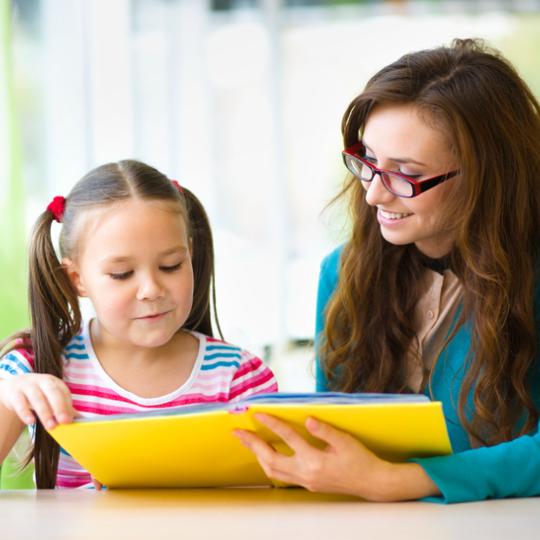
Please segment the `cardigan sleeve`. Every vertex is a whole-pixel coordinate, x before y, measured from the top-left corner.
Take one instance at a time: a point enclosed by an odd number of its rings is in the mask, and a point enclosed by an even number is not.
[[[442,497],[432,497],[424,499],[435,502],[450,503],[514,497],[526,497],[540,495],[540,433],[538,429],[534,434],[521,436],[511,441],[488,447],[483,447],[464,451],[453,455],[429,458],[413,459],[411,461],[418,463],[426,472],[442,493]]]
[[[315,343],[316,349],[316,391],[321,392],[328,391],[328,383],[321,365],[319,351],[322,333],[324,328],[326,307],[337,285],[339,269],[339,265],[343,246],[340,246],[324,258],[321,264],[318,286],[316,313]]]

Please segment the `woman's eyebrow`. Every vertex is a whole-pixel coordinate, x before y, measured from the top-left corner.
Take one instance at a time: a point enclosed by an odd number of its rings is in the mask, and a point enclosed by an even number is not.
[[[407,157],[400,158],[396,158],[388,157],[388,160],[398,163],[403,163],[401,164],[409,163],[413,163],[422,166],[426,166],[426,164],[414,159]],[[364,142],[366,141],[362,141],[363,146],[372,153],[375,154],[371,148]]]

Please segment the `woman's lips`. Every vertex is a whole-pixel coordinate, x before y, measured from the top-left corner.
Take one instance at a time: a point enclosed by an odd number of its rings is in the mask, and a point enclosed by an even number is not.
[[[414,214],[411,213],[406,213],[390,212],[383,210],[379,208],[377,212],[377,219],[380,224],[388,226],[397,225],[402,223],[406,219]]]

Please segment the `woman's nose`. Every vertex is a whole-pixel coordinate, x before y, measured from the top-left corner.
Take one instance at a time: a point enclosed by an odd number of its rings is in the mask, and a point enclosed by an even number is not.
[[[386,189],[379,174],[375,174],[373,180],[368,183],[363,183],[364,187],[366,190],[366,201],[369,205],[374,206],[379,205],[383,203],[387,203],[393,199],[396,196]]]

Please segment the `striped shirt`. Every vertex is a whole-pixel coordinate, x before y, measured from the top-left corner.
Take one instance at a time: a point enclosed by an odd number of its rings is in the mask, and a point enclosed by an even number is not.
[[[143,398],[119,386],[104,370],[94,352],[89,333],[89,323],[78,333],[65,348],[62,358],[64,368],[63,379],[71,392],[74,407],[83,417],[94,417],[154,410],[165,410],[195,404],[236,401],[255,394],[277,391],[277,382],[272,372],[259,358],[240,348],[196,332],[191,332],[199,341],[199,351],[191,373],[187,381],[174,391],[159,397]],[[56,484],[56,488],[71,488],[92,487],[91,477],[68,453],[61,449]],[[33,356],[25,349],[16,349],[5,355],[0,361],[0,379],[33,372]]]

